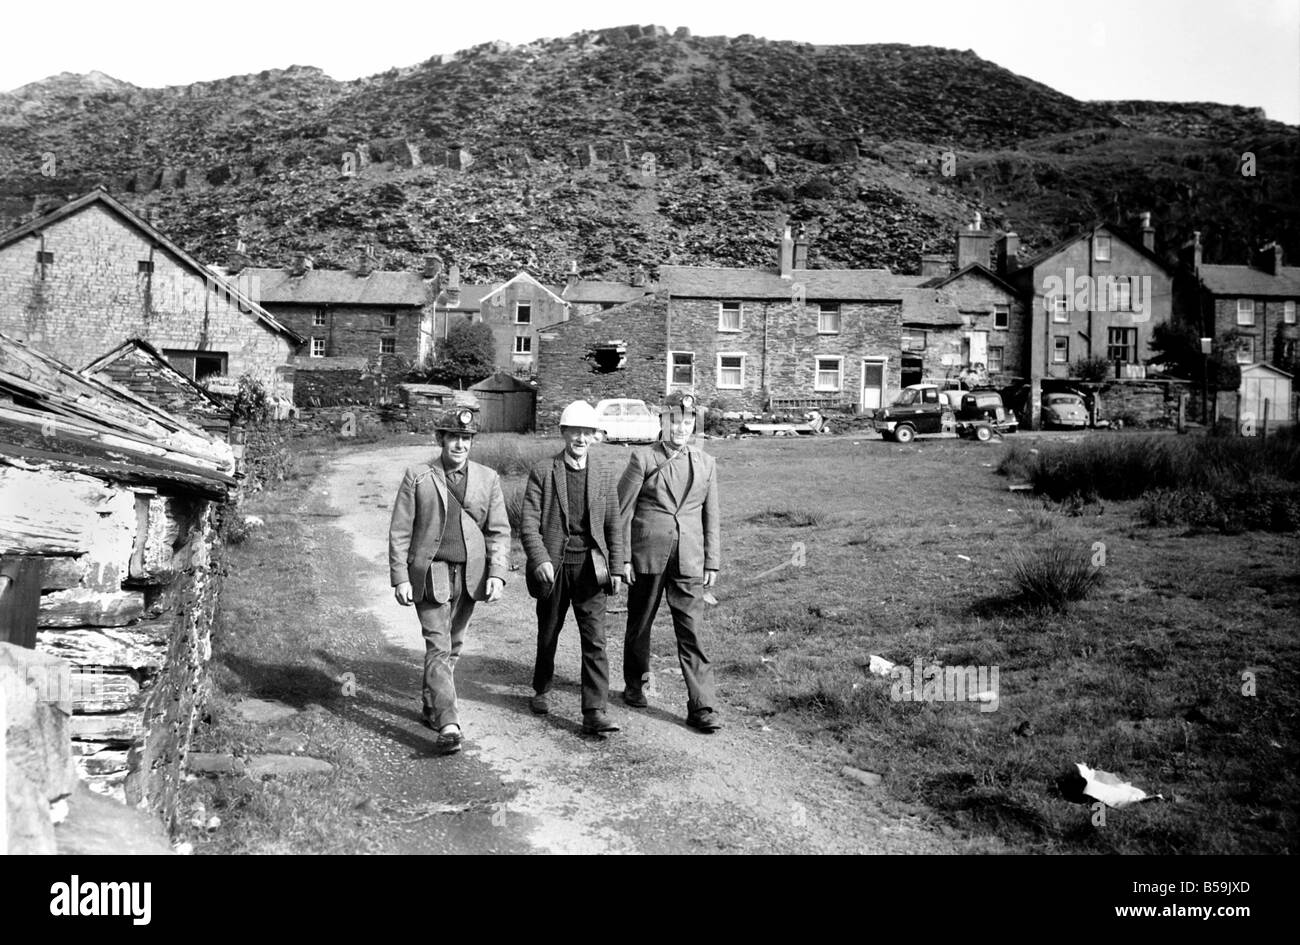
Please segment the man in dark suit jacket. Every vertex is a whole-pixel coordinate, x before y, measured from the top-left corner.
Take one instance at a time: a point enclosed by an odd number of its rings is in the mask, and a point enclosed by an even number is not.
[[[706,733],[722,727],[714,708],[715,693],[712,669],[700,642],[704,589],[714,584],[720,565],[720,535],[715,460],[688,443],[695,426],[694,395],[675,392],[668,396],[662,415],[664,437],[652,447],[635,450],[621,478],[618,489],[624,517],[632,518],[624,576],[630,587],[624,661],[624,701],[635,708],[648,705],[643,688],[650,677],[650,631],[661,600],[666,593],[676,636],[679,661],[688,691],[687,724]]]
[[[606,595],[616,589],[624,556],[624,535],[617,490],[617,473],[613,466],[589,451],[598,436],[598,422],[594,409],[584,401],[574,401],[561,414],[560,427],[565,450],[533,467],[525,490],[521,538],[527,557],[526,582],[530,595],[537,599],[538,637],[531,709],[538,714],[548,714],[558,636],[571,604],[578,625],[582,652],[582,694],[583,732],[604,735],[620,729],[607,717],[608,667],[605,635]]]
[[[416,607],[426,644],[422,698],[424,723],[438,732],[438,746],[449,753],[459,750],[462,738],[458,717],[453,673],[462,647],[464,635],[477,601],[493,602],[500,598],[510,566],[510,531],[500,479],[496,471],[467,459],[478,427],[474,412],[461,406],[444,412],[435,429],[441,453],[432,462],[407,468],[393,508],[389,537],[390,578],[398,604]]]

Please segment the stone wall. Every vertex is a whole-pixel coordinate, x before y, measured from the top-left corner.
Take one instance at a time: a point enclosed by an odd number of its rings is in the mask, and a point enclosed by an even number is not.
[[[1300,324],[1285,321],[1285,299],[1259,299],[1253,307],[1251,321],[1248,325],[1237,325],[1237,299],[1217,297],[1213,300],[1214,309],[1216,345],[1223,344],[1229,335],[1237,344],[1247,351],[1248,363],[1263,361],[1274,363],[1281,346],[1283,355],[1296,350],[1296,341],[1300,339]]]
[[[324,338],[326,357],[344,357],[357,356],[371,358],[381,356],[383,339],[393,340],[394,353],[414,362],[418,361],[420,353],[420,332],[424,309],[411,306],[349,305],[318,306],[276,303],[264,303],[264,307],[284,324],[308,340],[293,352],[300,357],[310,357],[312,338]],[[325,326],[315,325],[318,308],[323,313]]]
[[[1199,392],[1191,382],[1173,380],[1117,380],[1100,385],[1098,392],[1098,418],[1112,420],[1123,418],[1126,424],[1155,427],[1176,426],[1179,395],[1185,393],[1189,396],[1188,409],[1199,408]]]
[[[740,331],[719,331],[719,300],[672,298],[668,303],[667,352],[692,352],[694,359],[694,376],[691,385],[669,384],[673,387],[692,386],[704,404],[723,404],[726,410],[765,410],[768,399],[837,399],[854,404],[860,403],[863,359],[885,358],[885,398],[900,385],[901,302],[843,302],[840,307],[840,332],[819,334],[817,300],[809,299],[807,305],[784,300],[744,300]],[[743,356],[741,388],[718,387],[718,355]],[[817,390],[817,358],[838,358],[841,366],[838,390]]]
[[[72,715],[69,726],[78,772],[95,790],[155,812],[170,822],[194,723],[206,697],[210,636],[220,592],[221,544],[217,536],[218,502],[195,493],[163,494],[147,486],[120,484],[73,472],[0,466],[0,499],[6,507],[0,528],[21,553],[42,555],[46,563],[38,618],[37,649],[72,664]]]
[[[1000,377],[1008,383],[1012,377],[1025,378],[1029,376],[1030,361],[1028,340],[1029,334],[1029,321],[1024,301],[1016,293],[1001,288],[985,277],[969,274],[944,286],[941,291],[952,300],[962,315],[972,317],[969,329],[988,331],[988,346],[1003,348],[1003,367]],[[997,303],[1009,305],[1007,329],[995,328],[994,307]]]
[[[610,398],[636,398],[652,403],[661,403],[665,390],[665,348],[666,300],[651,295],[607,310],[574,315],[566,322],[549,326],[538,333],[538,387],[536,428],[540,433],[555,430],[562,409],[577,398],[593,403]]]
[[[91,204],[81,211],[52,223],[39,236],[28,236],[0,249],[0,330],[79,368],[132,337],[146,339],[158,348],[226,354],[228,375],[254,374],[273,393],[292,394],[277,382],[276,367],[289,360],[290,340],[248,312],[240,312],[238,304],[161,247],[153,247],[145,235],[99,204]],[[37,259],[42,246],[53,258],[43,265]],[[139,264],[153,258],[153,272],[141,272]]]

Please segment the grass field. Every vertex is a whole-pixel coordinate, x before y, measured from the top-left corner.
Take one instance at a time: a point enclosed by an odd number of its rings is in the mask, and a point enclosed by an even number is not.
[[[707,441],[719,461],[725,556],[719,606],[711,612],[712,650],[726,698],[760,713],[789,721],[845,750],[855,766],[884,774],[887,788],[906,800],[924,803],[973,836],[995,834],[1013,849],[1061,852],[1282,852],[1295,846],[1297,808],[1297,622],[1300,576],[1294,539],[1264,531],[1230,535],[1142,525],[1138,501],[1070,506],[1010,493],[995,469],[1006,447],[940,439],[902,447],[873,438]],[[998,666],[998,700],[994,702],[894,700],[898,680],[868,671],[873,654],[900,665]],[[1095,571],[1097,587],[1061,610],[1037,607],[1020,593],[1014,572],[1053,554]],[[1078,761],[1111,772],[1169,800],[1099,814],[1065,798],[1059,781]],[[805,564],[757,575],[800,556]]]

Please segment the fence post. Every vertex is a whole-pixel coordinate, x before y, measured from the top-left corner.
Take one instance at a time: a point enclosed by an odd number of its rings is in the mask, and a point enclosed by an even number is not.
[[[7,702],[8,696],[4,686],[0,684],[0,856],[8,856],[8,826],[7,743]]]
[[[1242,435],[1240,423],[1241,417],[1241,396],[1239,390],[1235,395],[1234,420],[1234,433],[1238,436]]]
[[[1269,416],[1270,399],[1264,397],[1262,412],[1261,435],[1261,439],[1266,439],[1267,435]]]
[[[1187,395],[1180,392],[1178,397],[1177,418],[1176,428],[1178,433],[1182,434],[1186,432],[1186,417]]]

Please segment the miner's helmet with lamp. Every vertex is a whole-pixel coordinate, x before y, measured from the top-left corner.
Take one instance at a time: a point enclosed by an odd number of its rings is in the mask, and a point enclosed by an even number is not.
[[[660,413],[668,413],[695,414],[697,410],[695,394],[684,391],[672,391],[666,398]]]
[[[434,431],[442,433],[459,433],[472,436],[479,432],[479,424],[476,412],[467,406],[455,406],[442,412],[434,427]]]

